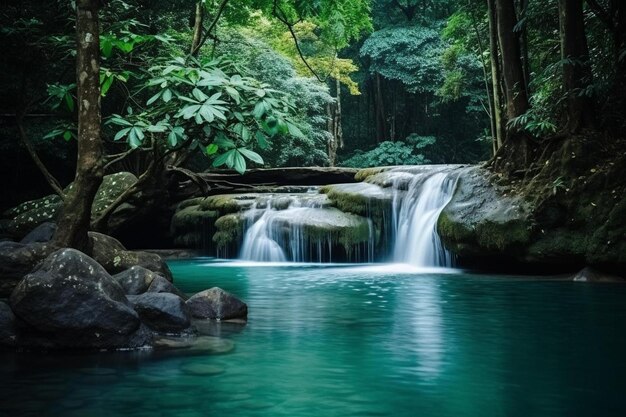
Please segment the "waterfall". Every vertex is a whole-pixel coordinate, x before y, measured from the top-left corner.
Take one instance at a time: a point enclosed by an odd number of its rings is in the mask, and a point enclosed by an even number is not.
[[[371,219],[358,218],[328,206],[328,200],[324,194],[310,194],[297,197],[292,195],[289,205],[273,205],[272,196],[264,203],[266,207],[260,207],[256,204],[246,212],[246,222],[243,241],[239,256],[239,259],[264,262],[330,262],[341,260],[372,261],[374,254],[374,227]],[[349,242],[345,241],[353,232],[359,234],[359,238]]]
[[[444,208],[451,200],[457,179],[446,172],[434,172],[425,171],[417,174],[409,181],[405,191],[398,180],[394,184],[393,211],[393,228],[395,239],[393,254],[393,261],[419,266],[436,266],[451,267],[453,263],[453,256],[442,244],[436,229],[438,218]]]

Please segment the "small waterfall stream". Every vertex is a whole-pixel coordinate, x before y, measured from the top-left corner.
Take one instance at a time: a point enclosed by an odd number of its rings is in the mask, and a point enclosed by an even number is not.
[[[394,168],[386,173],[389,179],[380,190],[386,192],[390,207],[391,218],[376,219],[371,217],[369,208],[366,218],[340,212],[330,206],[326,196],[310,192],[296,198],[292,197],[288,205],[278,203],[280,197],[271,196],[260,206],[255,203],[246,213],[246,224],[239,259],[266,262],[331,262],[342,261],[372,262],[376,259],[384,259],[386,252],[392,261],[420,267],[430,267],[434,266],[453,267],[453,255],[442,245],[436,229],[437,221],[442,211],[452,198],[456,183],[456,175],[445,167]],[[360,239],[345,243],[346,238],[334,231],[337,214],[359,218],[364,225]],[[385,229],[391,231],[389,243],[379,245],[382,233],[376,234],[375,222],[386,224]],[[343,220],[343,226],[355,227],[352,219]],[[377,246],[381,253],[373,253]]]
[[[453,255],[442,245],[436,229],[439,216],[452,197],[457,180],[447,172],[437,172],[433,174],[427,172],[423,174],[417,174],[409,183],[406,191],[401,191],[398,183],[394,184],[393,213],[393,227],[395,244],[392,259],[396,262],[406,263],[421,267],[432,266],[453,267]]]

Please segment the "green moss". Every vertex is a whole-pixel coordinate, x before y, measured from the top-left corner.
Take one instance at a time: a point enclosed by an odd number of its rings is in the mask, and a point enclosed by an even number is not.
[[[200,207],[205,210],[214,210],[218,211],[223,214],[234,213],[240,211],[240,206],[235,198],[230,195],[214,195],[216,196],[205,197],[200,203]]]
[[[475,232],[478,243],[483,247],[491,249],[505,250],[515,246],[526,245],[530,242],[531,234],[531,230],[529,230],[527,222],[517,220],[503,223],[499,223],[488,221],[481,222],[476,225]]]
[[[373,168],[369,168],[363,169],[358,171],[355,176],[355,180],[358,182],[362,182],[366,180],[371,176],[378,174],[385,171],[389,169],[390,168],[384,167],[375,167]]]
[[[440,214],[437,225],[437,229],[440,236],[445,242],[452,242],[456,243],[461,242],[465,242],[471,240],[474,234],[473,231],[460,222],[454,222],[445,211]]]
[[[235,214],[229,214],[216,219],[215,226],[217,230],[212,239],[218,249],[222,249],[238,242],[242,236],[243,230],[243,221],[239,215]]]

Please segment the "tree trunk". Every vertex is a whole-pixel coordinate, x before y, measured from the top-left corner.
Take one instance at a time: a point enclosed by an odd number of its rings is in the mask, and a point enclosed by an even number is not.
[[[202,1],[197,1],[195,9],[195,14],[192,39],[191,52],[191,56],[197,56],[202,38],[202,34],[204,15],[204,5]]]
[[[376,103],[375,103],[377,118],[377,142],[388,141],[387,136],[386,115],[384,107],[384,98],[382,94],[381,78],[379,74],[376,74],[375,79],[375,89]]]
[[[328,120],[327,125],[328,131],[330,134],[328,141],[327,152],[330,166],[334,168],[336,161],[337,146],[336,135],[336,122],[335,115],[336,111],[335,108],[336,104],[330,103],[327,106],[327,116]]]
[[[528,39],[528,22],[526,21],[522,26],[519,34],[519,38],[523,71],[526,92],[530,95],[530,64],[529,60]],[[529,0],[520,0],[519,7],[519,15],[520,19],[527,18],[527,11]]]
[[[506,122],[503,118],[502,105],[503,97],[502,99],[501,73],[500,56],[498,44],[497,24],[497,20],[495,12],[495,0],[487,0],[489,19],[490,47],[491,80],[492,84],[493,104],[493,121],[495,133],[494,138],[494,147],[496,152],[502,146],[505,136],[505,126]]]
[[[63,247],[72,247],[87,253],[91,252],[88,235],[92,206],[94,198],[103,178],[103,148],[100,131],[101,127],[99,70],[100,53],[99,46],[99,28],[98,15],[100,0],[77,0],[76,5],[76,27],[77,43],[76,66],[78,113],[78,153],[76,174],[73,186],[67,194],[62,212],[58,222],[58,228],[53,240],[54,244]]]
[[[527,92],[525,86],[524,73],[522,63],[520,56],[520,48],[519,39],[513,30],[517,22],[514,0],[496,0],[496,16],[498,32],[498,37],[502,59],[502,72],[504,81],[506,101],[506,111],[508,120],[513,119],[525,113],[529,108]]]
[[[336,100],[335,125],[335,137],[339,148],[343,150],[344,144],[343,137],[342,120],[341,122],[342,114],[341,87],[340,81],[337,78],[336,83]]]
[[[594,118],[593,103],[589,97],[580,94],[580,90],[586,88],[591,81],[592,74],[589,64],[589,53],[585,30],[583,10],[583,0],[559,0],[559,17],[561,37],[561,52],[563,63],[563,81],[564,89],[567,95],[567,108],[568,120],[566,126],[568,132],[573,133],[583,128],[592,127]]]

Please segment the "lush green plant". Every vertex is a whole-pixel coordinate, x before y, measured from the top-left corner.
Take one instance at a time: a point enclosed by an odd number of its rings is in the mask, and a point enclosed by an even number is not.
[[[381,143],[375,148],[367,152],[357,151],[349,158],[342,163],[343,166],[350,167],[361,168],[381,166],[406,165],[421,165],[431,162],[420,152],[425,148],[434,144],[436,140],[434,137],[426,137],[412,134],[403,141],[395,141],[397,142],[386,141]]]
[[[272,89],[268,85],[248,76],[242,76],[236,66],[227,61],[186,59],[179,57],[149,68],[149,80],[139,91],[147,90],[152,94],[144,106],[129,107],[127,116],[114,114],[108,122],[121,128],[115,135],[114,140],[126,140],[131,148],[161,144],[173,149],[201,147],[207,156],[213,157],[213,167],[225,165],[242,173],[246,170],[246,159],[258,164],[264,164],[261,156],[251,149],[257,147],[264,149],[268,147],[268,139],[279,134],[289,134],[296,137],[304,137],[293,118],[294,106],[289,95]]]

